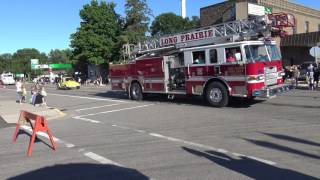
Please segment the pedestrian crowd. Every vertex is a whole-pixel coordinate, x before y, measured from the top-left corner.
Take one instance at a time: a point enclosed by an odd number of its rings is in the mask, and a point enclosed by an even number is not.
[[[315,64],[310,63],[306,69],[305,80],[307,82],[309,90],[314,90],[318,89],[319,85],[320,66],[320,64],[318,63],[313,63]],[[301,77],[301,67],[296,65],[294,65],[285,70],[287,71],[286,75],[287,74],[285,78],[291,79],[292,85],[294,85],[296,88],[298,85],[298,83]]]
[[[21,79],[17,79],[16,84],[17,98],[17,102],[21,104],[23,103],[27,103],[28,102],[35,106],[47,106],[46,100],[47,94],[45,90],[44,86],[39,83],[34,83],[30,90],[30,96],[28,100],[27,89],[25,83]]]

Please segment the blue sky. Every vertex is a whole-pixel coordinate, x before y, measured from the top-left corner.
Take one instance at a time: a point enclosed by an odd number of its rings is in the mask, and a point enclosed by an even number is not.
[[[70,34],[74,33],[80,22],[79,11],[84,5],[90,2],[90,0],[0,0],[0,54],[7,53],[14,53],[16,50],[24,48],[35,48],[42,52],[48,53],[52,49],[64,49],[69,47],[70,41]],[[152,10],[155,16],[165,12],[173,12],[180,15],[180,0],[147,0],[148,5]],[[224,0],[187,0],[187,16],[199,15],[200,8],[223,1]],[[295,0],[294,2],[302,4],[316,9],[320,9],[320,5],[319,0]],[[117,13],[124,15],[124,8],[125,0],[113,0],[117,5],[116,9]],[[112,0],[107,0],[105,1],[109,2]]]

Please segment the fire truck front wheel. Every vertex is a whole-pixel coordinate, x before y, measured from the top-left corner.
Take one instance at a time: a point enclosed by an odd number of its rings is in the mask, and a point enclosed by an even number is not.
[[[227,106],[229,101],[229,97],[227,89],[222,83],[218,82],[213,82],[209,84],[205,92],[205,98],[208,103],[212,106],[217,107],[223,107]]]
[[[134,82],[134,84],[133,82],[130,88],[130,96],[132,100],[138,100],[138,101],[142,100],[143,96],[141,87],[138,83]]]

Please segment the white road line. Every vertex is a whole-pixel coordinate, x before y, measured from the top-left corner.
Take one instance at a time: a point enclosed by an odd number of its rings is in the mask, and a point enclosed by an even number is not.
[[[210,146],[192,142],[191,141],[187,141],[180,139],[162,135],[161,134],[153,133],[147,133],[151,136],[163,139],[174,142],[181,143],[191,146],[197,147],[199,148],[206,149],[225,154],[231,154],[237,157],[244,157],[258,161],[269,165],[276,165],[277,163],[272,161],[252,156],[249,156],[233,152],[229,152],[228,150],[217,148]],[[146,131],[134,129],[129,127],[120,126],[118,125],[113,124],[110,126],[124,129],[128,129],[141,133],[146,133]],[[74,117],[76,119],[84,119],[86,118]],[[86,121],[96,121],[91,119],[90,119],[86,119]]]
[[[141,133],[146,133],[146,131],[137,129],[137,130],[134,131]]]
[[[47,134],[43,132],[37,132],[36,134],[40,136],[44,137],[48,139],[50,139],[48,135],[49,134]],[[20,127],[32,133],[33,131],[31,127],[24,125],[23,125]],[[63,141],[55,137],[53,137],[53,140],[58,143],[63,143]]]
[[[101,123],[100,121],[89,119],[78,116],[74,117],[72,117],[72,118],[84,121],[98,124]]]
[[[272,161],[263,159],[257,157],[244,155],[242,154],[236,153],[232,153],[233,155],[241,158],[242,157],[243,157],[257,161],[258,161],[262,162],[266,164],[273,165],[273,166],[277,164],[276,163]]]
[[[197,147],[211,150],[225,154],[228,154],[228,151],[223,149],[219,149],[209,146],[201,144],[195,143],[188,141],[183,140],[171,137],[160,135],[162,134],[150,133],[149,134],[149,135],[160,138],[165,139],[169,141],[172,141],[181,143],[186,144],[190,146],[194,146]],[[266,164],[272,165],[276,165],[276,163],[272,161],[259,158],[253,156],[249,156],[237,153],[230,153],[232,154],[239,157],[244,157],[249,158],[254,160],[259,161]]]
[[[71,148],[75,147],[75,145],[70,143],[65,143],[65,145],[67,148]]]
[[[80,118],[88,116],[92,116],[100,114],[106,114],[116,112],[127,110],[135,109],[140,108],[146,107],[154,105],[155,104],[149,104],[145,105],[137,106],[132,107],[119,109],[107,111],[95,113],[93,113],[85,115],[78,116],[76,117]]]
[[[85,153],[84,154],[84,155],[92,159],[101,163],[102,164],[107,164],[114,165],[122,167],[124,166],[120,164],[104,157],[99,155],[92,152],[87,152]]]
[[[124,166],[118,163],[104,157],[92,152],[84,152],[83,155],[92,159],[102,164],[106,164],[119,166],[120,167],[124,167]],[[53,137],[54,141],[58,142],[59,143],[64,143],[67,148],[71,148],[76,146],[75,145],[70,143],[65,142],[55,137]],[[24,125],[22,125],[21,128],[30,132],[32,132],[33,131],[31,127]],[[38,132],[37,135],[42,136],[48,139],[49,139],[49,136],[46,134],[42,132]],[[82,152],[86,150],[82,148],[83,149],[79,149],[78,152]]]
[[[75,147],[75,145],[64,141],[53,136],[53,140],[57,143],[64,144],[67,148],[71,148]],[[33,132],[32,128],[30,126],[22,125],[21,128],[30,132],[31,133]],[[47,134],[43,132],[37,132],[36,134],[43,137],[47,139],[50,139],[48,135],[49,134]]]
[[[217,149],[217,152],[224,153],[222,154],[227,154],[229,152],[227,150],[223,149]]]
[[[74,110],[78,112],[88,110],[96,109],[104,107],[108,107],[120,105],[119,103],[115,104],[112,104],[100,106],[93,107],[80,109]],[[124,104],[126,103],[122,103],[120,104]]]
[[[125,101],[111,99],[103,98],[99,98],[89,97],[81,96],[67,95],[59,94],[49,93],[47,94],[52,95],[66,97],[76,98],[83,99],[88,99],[92,100],[105,101],[116,102],[125,103]]]

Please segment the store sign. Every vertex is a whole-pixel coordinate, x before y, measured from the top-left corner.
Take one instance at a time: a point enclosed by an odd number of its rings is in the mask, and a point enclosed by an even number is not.
[[[272,14],[273,10],[273,8],[271,7],[265,7],[265,14]]]
[[[265,9],[265,7],[263,6],[258,5],[254,4],[248,3],[248,13],[249,15],[262,16],[266,14]]]
[[[33,70],[38,69],[37,65],[39,64],[39,59],[33,59],[29,60],[31,61],[31,69]]]
[[[72,67],[72,65],[70,64],[50,64],[50,66],[49,64],[50,68],[55,69],[71,69]]]
[[[49,67],[49,65],[45,64],[42,64],[34,66],[37,68],[35,69],[48,69]]]

